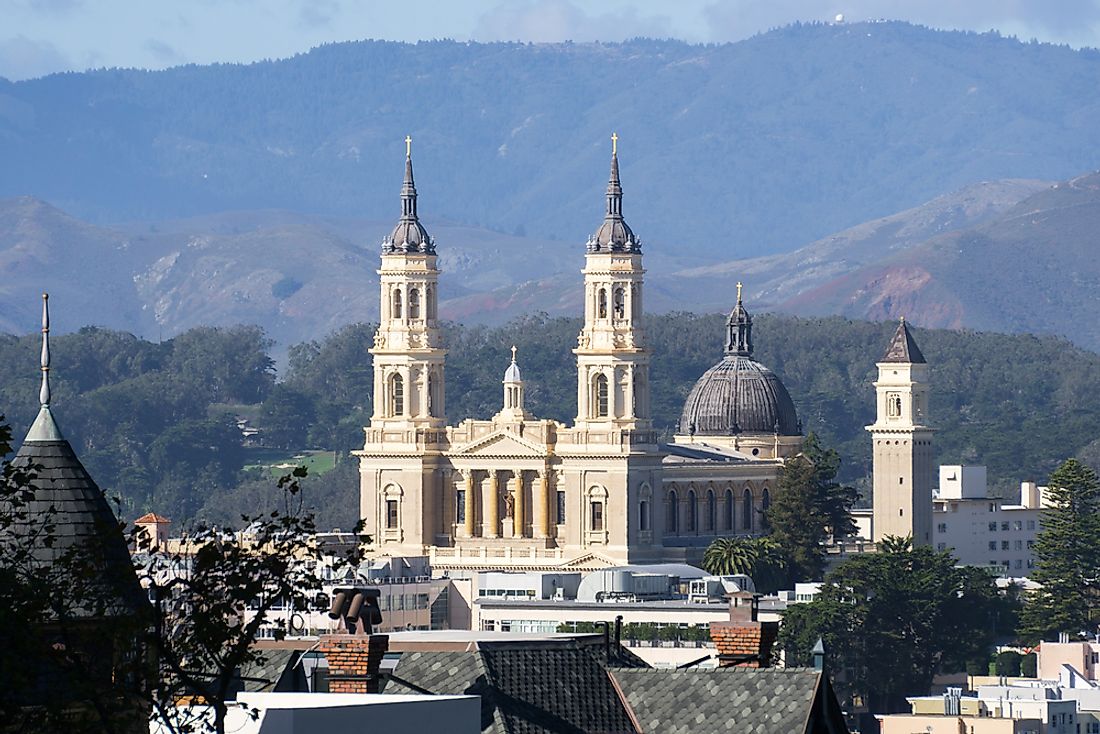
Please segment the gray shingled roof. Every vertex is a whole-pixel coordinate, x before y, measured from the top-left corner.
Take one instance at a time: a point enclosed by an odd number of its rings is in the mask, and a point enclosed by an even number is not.
[[[33,543],[31,558],[44,566],[52,566],[67,554],[73,555],[98,575],[89,580],[82,577],[79,587],[88,594],[76,609],[68,609],[67,613],[79,616],[96,616],[126,614],[145,610],[147,602],[135,575],[127,546],[117,520],[102,492],[87,472],[66,440],[32,440],[25,441],[13,460],[14,465],[23,468],[37,467],[34,496],[26,508],[26,521],[12,525],[11,532],[23,535],[28,543]],[[51,546],[43,541],[40,533],[42,521],[47,518],[53,525]]]
[[[688,395],[679,424],[679,432],[683,434],[726,436],[736,433],[777,433],[787,436],[800,434],[801,430],[794,404],[787,390],[778,377],[766,367],[746,356],[728,355],[702,375]]]
[[[916,343],[904,319],[902,318],[881,362],[894,363],[902,363],[925,364],[926,360]]]
[[[767,669],[720,668],[709,670],[663,670],[612,669],[613,674],[645,734],[694,734],[700,732],[735,732],[747,734],[796,734],[806,732],[819,684],[820,674],[814,670],[798,669]]]

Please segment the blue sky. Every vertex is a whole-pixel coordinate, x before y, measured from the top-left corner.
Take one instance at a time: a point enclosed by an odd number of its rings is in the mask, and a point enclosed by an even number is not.
[[[373,0],[0,0],[0,76],[21,80],[57,71],[112,66],[159,68],[186,63],[241,62],[290,56],[326,42],[372,38],[407,41],[438,38],[483,41],[615,41],[635,36],[672,37],[694,42],[734,41],[797,20],[831,20],[841,12],[850,21],[882,18],[901,19],[936,27],[1000,31],[1005,34],[1079,46],[1100,47],[1100,0],[399,0],[392,2]]]

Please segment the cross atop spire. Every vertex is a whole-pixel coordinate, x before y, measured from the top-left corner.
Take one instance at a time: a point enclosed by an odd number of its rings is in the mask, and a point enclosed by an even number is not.
[[[609,181],[606,193],[607,201],[605,219],[599,230],[588,239],[587,248],[589,252],[615,251],[620,252],[640,252],[640,244],[623,217],[622,208],[623,193],[619,176],[619,167],[617,157],[617,143],[619,136],[613,132],[611,139],[613,146]]]
[[[737,304],[740,305],[742,304],[742,294],[743,284],[739,280],[736,284],[737,293],[736,300]]]
[[[516,363],[517,349],[517,348],[514,344],[511,348],[512,359],[512,363]]]
[[[405,139],[406,147],[406,157],[411,159],[411,144],[412,140],[410,135],[406,135]]]
[[[383,242],[383,253],[415,253],[420,252],[434,254],[434,243],[418,220],[418,196],[414,180],[411,158],[411,136],[405,135],[406,155],[404,179],[401,191],[401,217],[393,232]]]
[[[617,142],[619,138],[618,134],[613,132],[611,138],[613,145],[613,151],[612,149],[613,156],[617,156]]]

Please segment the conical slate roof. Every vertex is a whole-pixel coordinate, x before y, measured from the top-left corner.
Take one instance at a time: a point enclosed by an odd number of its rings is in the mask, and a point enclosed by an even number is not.
[[[922,364],[927,362],[915,341],[904,319],[901,319],[894,335],[881,361],[887,363],[899,363]]]
[[[39,414],[11,464],[33,474],[33,496],[9,530],[15,541],[28,550],[31,562],[58,572],[57,582],[66,587],[55,592],[75,594],[81,599],[65,610],[69,616],[113,616],[140,612],[147,604],[134,572],[129,552],[117,519],[104,496],[58,428],[49,406],[49,385],[48,310],[44,299],[41,406]],[[73,569],[80,578],[66,579],[67,569]],[[59,565],[59,561],[69,557],[76,563]],[[45,525],[53,526],[44,532]]]

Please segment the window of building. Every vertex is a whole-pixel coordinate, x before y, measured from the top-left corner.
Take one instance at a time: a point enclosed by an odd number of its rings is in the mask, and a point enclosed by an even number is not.
[[[1016,559],[1015,562],[1014,566],[1017,570],[1022,568],[1022,560],[1020,559]]]
[[[941,542],[937,544],[937,549],[938,551],[942,551],[946,549],[946,544],[943,542]]]
[[[1030,550],[1034,547],[1035,541],[1031,539],[1030,539],[1026,541],[1026,548]]]
[[[562,490],[558,490],[556,494],[556,524],[563,525],[566,523],[566,493]]]
[[[1009,529],[1009,522],[1004,520],[1001,524],[1001,531],[1008,531]]]
[[[988,524],[988,528],[990,532],[996,532],[997,530],[997,523],[995,522],[991,522]]]
[[[1008,541],[1002,541],[1001,544],[1001,550],[1009,550],[1010,546],[1010,542]]]
[[[887,415],[890,417],[899,417],[901,414],[901,409],[902,405],[901,398],[897,393],[892,393],[887,396]]]
[[[599,288],[597,295],[597,317],[601,319],[607,318],[607,294],[605,289]]]
[[[1035,530],[1036,526],[1036,524],[1034,520],[1028,520],[1027,523],[1027,529],[1030,530]],[[1097,725],[1100,726],[1100,724]]]
[[[671,490],[668,494],[668,508],[666,516],[666,530],[668,534],[677,534],[678,530],[678,496],[676,490]]]
[[[412,288],[409,292],[408,306],[409,318],[412,319],[420,319],[420,295],[418,289]]]
[[[1022,550],[1023,548],[1023,541],[1021,540],[1015,540],[1014,543],[1014,549],[1017,550]]]
[[[398,525],[398,501],[391,499],[386,501],[386,525],[387,529],[397,529]]]
[[[1026,563],[1026,567],[1029,569],[1033,569],[1035,566],[1035,560],[1031,558],[1029,558]]]
[[[393,291],[393,305],[392,309],[393,313],[393,318],[398,319],[402,319],[402,294],[399,288]]]
[[[750,491],[746,488],[743,492],[742,501],[742,522],[741,520],[742,529],[751,531],[753,524],[753,517],[752,496]]]
[[[735,501],[732,489],[727,489],[725,493],[725,518],[724,529],[731,531],[735,528]]]
[[[937,527],[937,532],[941,533],[946,533],[947,531],[947,524],[945,523],[939,523]]]
[[[425,291],[426,295],[426,318],[433,320],[436,319],[436,305],[435,292],[432,287],[428,286]]]
[[[607,375],[600,374],[595,377],[595,389],[596,413],[597,417],[607,417],[609,413],[609,389]]]
[[[994,512],[996,507],[995,503],[989,503],[988,507],[988,511],[990,512]]]
[[[621,319],[625,317],[625,290],[621,287],[614,288],[613,305],[614,318]]]
[[[687,496],[687,530],[693,532],[697,531],[697,504],[695,490],[689,490]]]
[[[650,529],[649,504],[649,500],[641,500],[639,504],[639,531],[647,531]]]
[[[602,501],[596,500],[590,501],[590,529],[594,531],[599,531],[603,530],[604,518],[603,514],[604,506]]]
[[[997,545],[996,541],[989,541],[988,546],[989,550],[995,550],[997,549]]]
[[[404,390],[403,379],[400,374],[394,374],[391,378],[390,393],[392,410],[391,414],[395,416],[399,416],[404,414]]]
[[[705,522],[706,522],[705,529],[709,532],[713,533],[716,529],[717,507],[717,500],[713,490],[708,490],[707,495],[707,508]]]
[[[461,524],[465,522],[466,518],[466,504],[465,506],[466,493],[466,489],[460,489],[456,491],[456,511],[455,515],[456,519],[456,523]]]
[[[763,528],[768,529],[768,519],[767,512],[770,507],[770,494],[768,488],[764,487],[762,494],[762,500],[761,504],[762,510],[762,519],[761,523]]]
[[[1018,521],[1013,521],[1013,530],[1014,530],[1018,531],[1023,529],[1022,521],[1016,520]]]

